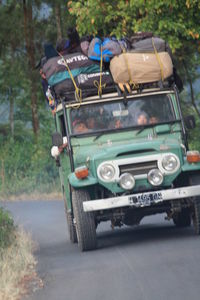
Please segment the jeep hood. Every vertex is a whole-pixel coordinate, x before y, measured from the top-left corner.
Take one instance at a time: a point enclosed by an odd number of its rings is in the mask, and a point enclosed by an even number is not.
[[[87,163],[90,161],[97,162],[101,162],[107,160],[132,156],[139,156],[147,154],[153,154],[161,152],[172,152],[178,154],[177,152],[179,152],[181,147],[181,141],[177,139],[177,137],[172,138],[172,137],[147,138],[129,139],[121,139],[115,140],[107,138],[100,142],[98,140],[94,142],[94,136],[91,140],[91,136],[90,138],[77,140],[73,145],[73,150],[75,166],[79,166]]]

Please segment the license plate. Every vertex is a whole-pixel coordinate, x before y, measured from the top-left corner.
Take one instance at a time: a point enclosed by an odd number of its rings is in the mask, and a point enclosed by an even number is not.
[[[151,192],[153,193],[148,193],[136,195],[129,196],[129,201],[130,205],[132,205],[140,207],[149,206],[154,203],[162,201],[163,197],[161,192]]]

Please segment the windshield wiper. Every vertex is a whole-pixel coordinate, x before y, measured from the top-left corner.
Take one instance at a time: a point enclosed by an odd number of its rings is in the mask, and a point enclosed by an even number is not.
[[[104,135],[106,131],[102,131],[104,132],[101,132],[95,136],[96,137],[92,140],[95,141],[103,135]]]
[[[142,126],[136,133],[136,135],[140,134],[144,129],[156,126],[158,124],[147,124],[149,125]]]
[[[103,135],[107,133],[119,132],[119,129],[106,129],[108,130],[104,130],[98,133],[93,140],[94,141],[95,141]],[[120,128],[121,130],[125,128]]]
[[[156,126],[168,124],[180,123],[182,121],[179,119],[175,120],[174,120],[166,122],[151,124],[147,124],[143,126],[137,131],[136,135],[140,134],[144,129],[153,127],[154,128]]]

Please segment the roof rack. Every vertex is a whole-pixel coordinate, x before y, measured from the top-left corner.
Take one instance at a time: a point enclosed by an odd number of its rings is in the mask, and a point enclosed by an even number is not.
[[[174,92],[175,86],[172,86],[168,87],[162,87],[164,88],[155,87],[143,89],[143,90],[139,92],[136,90],[132,91],[131,95],[130,93],[126,94],[122,93],[119,95],[116,91],[104,94],[103,94],[101,98],[98,96],[97,95],[84,98],[81,103],[81,105],[84,105],[92,103],[99,103],[102,101],[108,101],[127,100],[140,96],[142,97],[148,95],[154,95],[158,93],[161,94],[165,93]],[[77,106],[78,102],[74,100],[75,101],[63,101],[64,105],[67,107],[72,107],[77,108]],[[60,103],[57,107],[57,112],[61,110],[63,108],[61,104]]]
[[[145,90],[155,88],[159,88],[160,90],[168,88],[173,86],[174,84],[174,79],[173,76],[170,77],[164,81],[160,81],[149,83],[139,84],[135,87],[131,89],[131,94],[130,94],[125,85],[124,86],[124,92],[122,92],[117,84],[114,84],[110,86],[106,86],[103,90],[103,94],[100,96],[97,95],[97,90],[94,86],[94,88],[84,89],[82,91],[82,99],[83,101],[89,97],[93,96],[94,97],[99,99],[103,98],[104,95],[107,94],[115,92],[120,96],[126,97],[127,95],[131,95],[133,92],[142,93],[144,89]],[[65,93],[61,99],[58,99],[59,102],[63,101],[65,102],[72,103],[77,102],[75,97],[75,93],[74,91],[70,91],[66,93]]]

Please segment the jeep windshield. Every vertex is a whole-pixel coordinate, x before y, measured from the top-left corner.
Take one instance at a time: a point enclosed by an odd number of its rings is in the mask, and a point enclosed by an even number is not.
[[[171,96],[168,94],[161,94],[157,95],[150,95],[126,100],[117,100],[106,102],[84,104],[78,109],[72,109],[70,114],[71,118],[71,131],[72,135],[79,135],[83,134],[92,135],[96,134],[100,135],[105,132],[110,132],[132,128],[140,130],[145,127],[154,126],[158,124],[170,123],[176,121]]]

